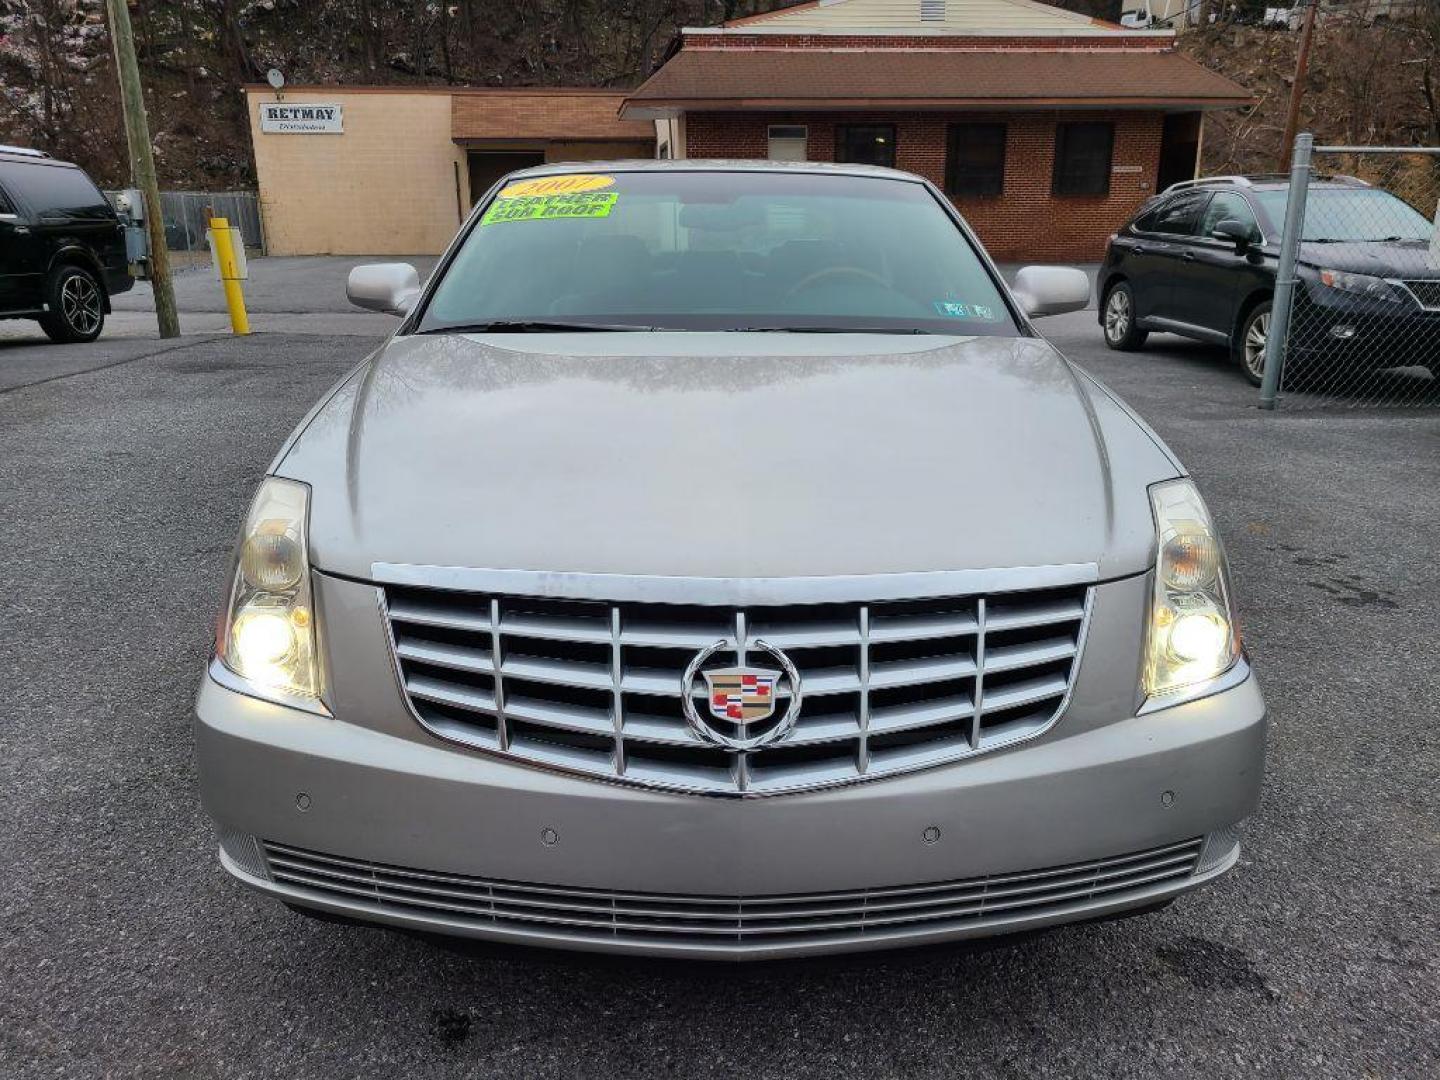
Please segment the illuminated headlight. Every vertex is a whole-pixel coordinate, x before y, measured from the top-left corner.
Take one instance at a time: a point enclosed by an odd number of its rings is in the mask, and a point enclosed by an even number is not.
[[[1184,479],[1155,485],[1149,490],[1157,534],[1158,552],[1148,634],[1144,689],[1151,696],[1176,694],[1222,675],[1239,657],[1239,637],[1234,618],[1224,554],[1206,506],[1191,481]]]
[[[229,601],[217,634],[217,655],[230,670],[251,684],[262,695],[282,702],[288,697],[318,698],[320,689],[306,537],[309,487],[297,482],[271,477],[264,480],[251,506],[240,543]]]
[[[1366,299],[1397,303],[1403,302],[1404,297],[1384,279],[1368,275],[1325,269],[1319,270],[1319,279],[1322,286],[1362,297]]]

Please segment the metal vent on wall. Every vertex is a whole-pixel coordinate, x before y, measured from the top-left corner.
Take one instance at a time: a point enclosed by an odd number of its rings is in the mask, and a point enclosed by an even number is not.
[[[556,599],[393,585],[381,589],[396,661],[408,702],[419,722],[435,735],[534,764],[636,784],[717,794],[764,794],[897,774],[969,756],[1037,735],[1054,723],[1068,695],[1083,642],[1090,597],[1086,586],[919,600],[733,607]],[[681,706],[683,673],[699,651],[724,641],[702,670],[730,667],[760,639],[783,651],[799,672],[803,703],[794,730],[766,746],[739,752],[712,744],[690,729]],[[687,690],[704,704],[703,679]],[[777,709],[789,691],[777,686]]]
[[[921,21],[944,21],[946,17],[946,0],[919,0],[920,17]]]

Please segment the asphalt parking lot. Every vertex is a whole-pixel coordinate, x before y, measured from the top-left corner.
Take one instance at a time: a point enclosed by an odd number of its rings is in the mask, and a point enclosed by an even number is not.
[[[977,945],[737,968],[620,960],[452,942],[308,921],[246,892],[223,875],[197,795],[189,725],[229,550],[250,493],[282,439],[316,397],[376,342],[389,320],[343,309],[343,260],[273,260],[255,270],[253,337],[220,336],[218,286],[196,271],[180,282],[189,337],[158,342],[141,290],[122,300],[107,337],[91,346],[50,346],[20,323],[0,336],[0,821],[0,1076],[503,1076],[507,1077],[1162,1076],[1432,1077],[1440,1073],[1440,530],[1440,413],[1258,413],[1254,393],[1214,349],[1160,337],[1141,355],[1107,353],[1091,312],[1047,321],[1051,339],[1128,400],[1182,456],[1199,480],[1227,538],[1249,644],[1274,721],[1265,796],[1235,874],[1153,916]]]

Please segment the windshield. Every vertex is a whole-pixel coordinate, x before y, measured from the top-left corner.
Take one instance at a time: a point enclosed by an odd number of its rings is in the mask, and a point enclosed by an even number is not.
[[[1309,242],[1351,242],[1393,240],[1429,241],[1433,223],[1394,195],[1378,189],[1332,188],[1311,188],[1306,200],[1303,240]],[[1283,225],[1289,189],[1259,191],[1258,198],[1277,226]]]
[[[422,332],[509,322],[509,329],[562,329],[577,323],[596,329],[773,330],[1016,335],[1017,328],[981,259],[926,187],[916,183],[882,178],[757,171],[675,171],[551,175],[515,181],[485,211],[440,281],[419,325]]]

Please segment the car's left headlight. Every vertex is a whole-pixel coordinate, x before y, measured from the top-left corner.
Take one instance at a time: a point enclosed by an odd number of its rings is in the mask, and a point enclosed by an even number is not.
[[[224,665],[247,682],[259,695],[278,701],[318,698],[320,690],[307,538],[309,487],[302,483],[269,476],[262,482],[248,513],[240,543],[229,601],[218,628],[216,652]]]
[[[1233,666],[1240,654],[1239,634],[1234,616],[1224,552],[1203,499],[1189,478],[1156,484],[1149,489],[1158,543],[1146,652],[1145,689],[1150,696],[1175,695],[1216,678]]]
[[[1375,276],[1321,268],[1319,272],[1319,282],[1324,287],[1352,294],[1366,299],[1397,303],[1403,302],[1404,296],[1386,280]]]

